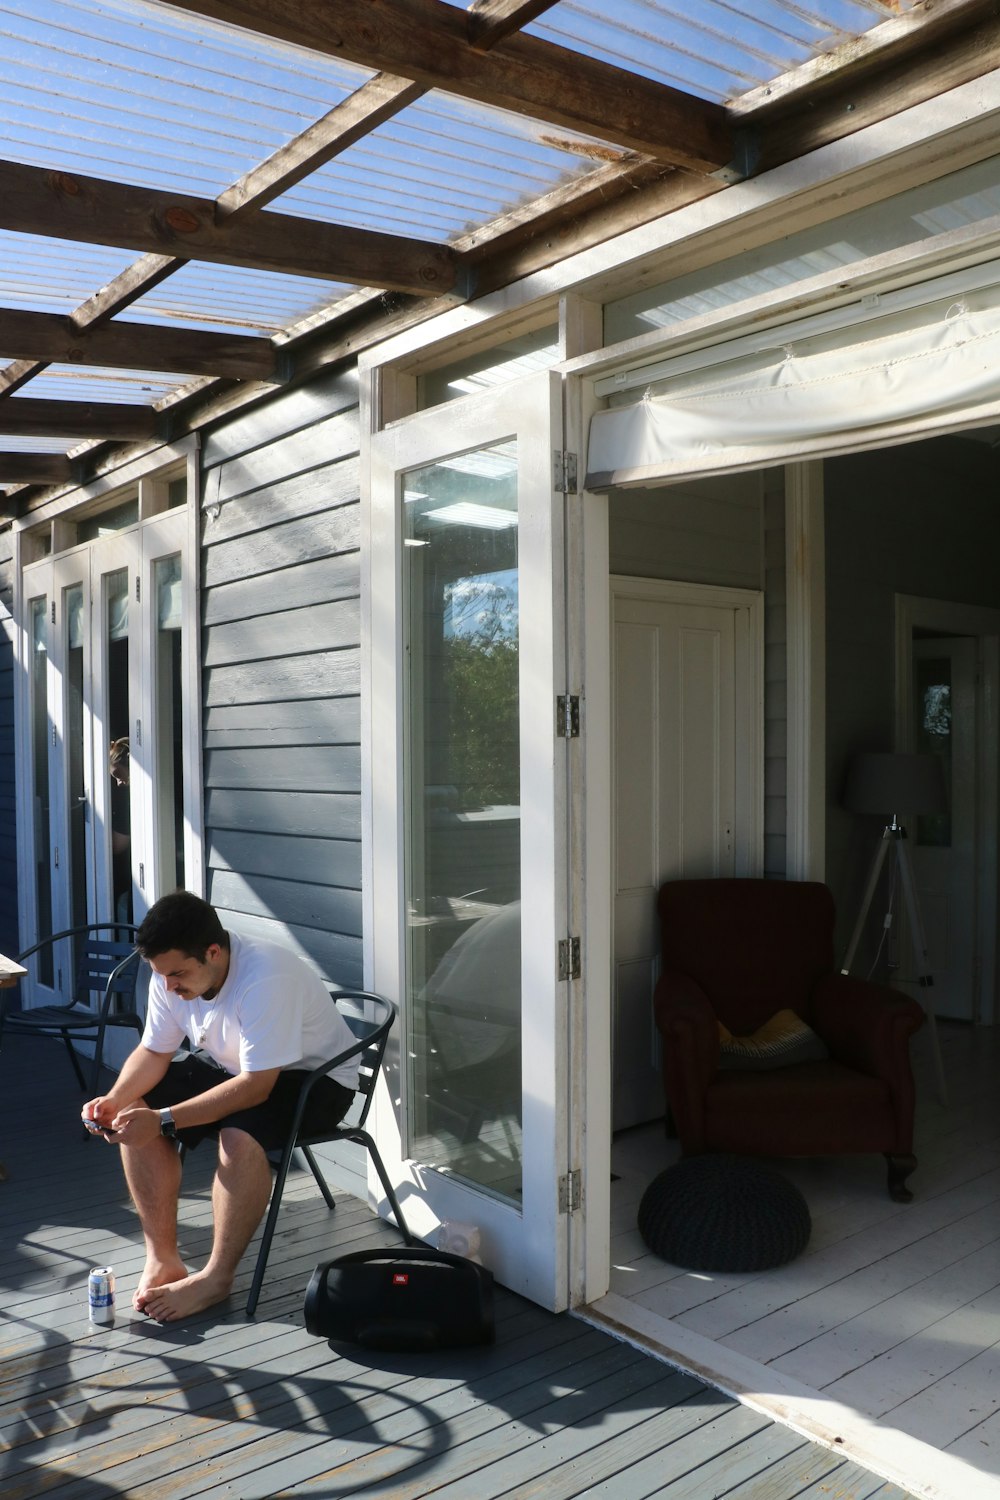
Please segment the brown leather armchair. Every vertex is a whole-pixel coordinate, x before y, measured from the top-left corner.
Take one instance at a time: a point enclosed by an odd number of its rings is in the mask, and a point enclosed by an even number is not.
[[[833,942],[835,908],[831,893],[824,884],[751,879],[671,881],[661,888],[662,970],[654,995],[655,1016],[662,1040],[663,1071],[667,1102],[684,1154],[719,1152],[771,1156],[807,1156],[880,1151],[887,1157],[889,1196],[904,1203],[913,1197],[905,1182],[917,1163],[912,1153],[914,1090],[908,1042],[925,1018],[917,1002],[888,987],[842,975],[835,970]],[[829,1056],[775,1067],[742,1066],[722,1052],[719,1021],[737,1038],[750,1035],[784,1008],[794,1011],[820,1038]]]

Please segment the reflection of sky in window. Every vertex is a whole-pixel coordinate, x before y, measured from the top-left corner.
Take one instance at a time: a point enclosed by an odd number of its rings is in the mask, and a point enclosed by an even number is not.
[[[518,569],[510,568],[456,579],[446,590],[443,628],[446,639],[458,636],[479,637],[488,640],[516,638],[518,625]]]
[[[950,687],[947,683],[925,687],[923,697],[923,728],[925,732],[940,736],[947,736],[950,732],[951,724]]]
[[[724,262],[694,271],[607,305],[605,334],[611,342],[628,336],[631,332],[674,324],[792,285],[824,273],[834,272],[894,249],[990,219],[1000,214],[1000,155],[821,224],[797,232],[775,242],[747,250]]]

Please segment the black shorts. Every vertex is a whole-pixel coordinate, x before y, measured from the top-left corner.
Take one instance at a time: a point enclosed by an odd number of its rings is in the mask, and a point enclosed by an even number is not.
[[[308,1074],[306,1070],[282,1070],[269,1097],[259,1105],[240,1111],[218,1120],[177,1130],[177,1138],[191,1150],[207,1137],[217,1137],[222,1128],[237,1128],[251,1136],[269,1153],[282,1150],[290,1132],[301,1087]],[[156,1109],[170,1107],[200,1095],[232,1075],[203,1055],[191,1054],[171,1063],[163,1079],[145,1095],[147,1106]],[[330,1077],[321,1077],[312,1087],[301,1130],[302,1134],[322,1134],[340,1123],[354,1098],[354,1092]]]

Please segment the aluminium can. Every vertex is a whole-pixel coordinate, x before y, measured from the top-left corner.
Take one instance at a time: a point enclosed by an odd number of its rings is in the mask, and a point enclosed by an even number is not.
[[[89,1319],[94,1323],[103,1324],[113,1323],[115,1316],[115,1277],[112,1267],[92,1269],[89,1274],[88,1285]]]

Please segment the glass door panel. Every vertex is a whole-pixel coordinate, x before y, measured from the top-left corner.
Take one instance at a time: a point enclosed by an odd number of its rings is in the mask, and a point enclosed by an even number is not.
[[[559,377],[548,375],[405,419],[373,437],[370,567],[373,986],[401,1006],[400,1080],[377,1100],[377,1131],[412,1229],[424,1237],[449,1220],[476,1227],[482,1258],[504,1283],[555,1309],[567,1305],[567,1215],[559,1211],[560,1182],[568,1171],[568,986],[558,978],[557,945],[567,934],[566,751],[556,752],[555,695],[565,691],[563,548],[564,498],[552,492],[552,450],[562,447]]]
[[[51,739],[48,712],[48,686],[49,599],[46,592],[29,597],[28,604],[30,664],[28,686],[31,747],[31,801],[33,813],[35,931],[39,936],[53,932],[53,904],[51,848],[50,747]],[[38,980],[50,988],[54,977],[52,949],[48,946],[38,958]]]
[[[156,615],[153,624],[153,684],[155,724],[155,813],[157,825],[157,890],[162,893],[185,886],[183,768],[181,556],[175,555],[156,559],[153,565],[153,595]]]
[[[411,1102],[409,1146],[411,1156],[517,1201],[522,1193],[520,923],[520,805],[517,448],[511,441],[407,473],[403,493],[404,626],[408,641],[405,689],[407,988]]]

